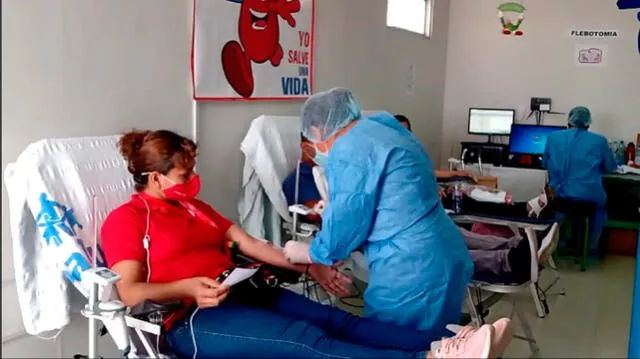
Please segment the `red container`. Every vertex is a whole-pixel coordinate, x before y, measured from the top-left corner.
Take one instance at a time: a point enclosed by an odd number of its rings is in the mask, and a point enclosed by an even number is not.
[[[635,163],[636,153],[636,149],[634,144],[630,142],[627,147],[625,153],[625,164],[629,165],[633,165]]]
[[[635,257],[636,255],[638,240],[638,232],[634,230],[611,229],[608,233],[608,254],[612,255],[621,256],[626,256]]]

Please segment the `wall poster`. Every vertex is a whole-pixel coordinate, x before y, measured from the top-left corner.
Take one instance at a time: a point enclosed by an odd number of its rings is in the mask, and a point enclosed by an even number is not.
[[[606,66],[607,55],[607,46],[598,44],[591,44],[589,45],[576,45],[574,52],[574,65],[578,66],[595,67],[602,67]]]
[[[192,73],[194,100],[251,100],[302,99],[311,95],[313,86],[315,0],[193,0]]]

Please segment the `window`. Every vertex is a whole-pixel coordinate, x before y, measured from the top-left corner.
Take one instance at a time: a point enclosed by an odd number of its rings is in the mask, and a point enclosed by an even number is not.
[[[387,17],[386,22],[388,27],[393,27],[416,33],[430,37],[432,30],[432,10],[434,0],[387,0]]]

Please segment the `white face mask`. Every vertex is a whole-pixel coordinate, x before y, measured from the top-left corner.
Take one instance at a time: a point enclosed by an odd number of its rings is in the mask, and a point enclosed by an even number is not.
[[[318,166],[323,167],[324,167],[328,158],[328,153],[326,152],[322,152],[316,148],[315,156],[314,156],[313,160]]]

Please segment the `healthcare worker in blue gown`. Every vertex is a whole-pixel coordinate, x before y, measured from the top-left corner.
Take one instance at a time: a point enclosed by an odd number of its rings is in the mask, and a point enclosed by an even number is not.
[[[385,112],[362,118],[360,107],[350,90],[338,88],[316,94],[307,100],[302,109],[301,122],[304,136],[314,143],[316,150],[316,162],[324,167],[328,183],[329,199],[322,216],[322,228],[310,245],[292,241],[286,244],[285,253],[292,262],[333,265],[349,257],[350,253],[358,249],[363,250],[368,263],[369,281],[365,295],[365,316],[402,325],[408,325],[420,330],[433,331],[434,336],[445,335],[446,324],[459,322],[466,287],[473,273],[473,264],[466,246],[457,227],[447,215],[441,203],[432,163],[421,143],[390,114]]]
[[[589,249],[591,256],[595,256],[599,245],[598,241],[607,218],[606,205],[606,194],[602,183],[604,174],[614,171],[617,166],[607,140],[604,136],[587,131],[592,121],[590,110],[581,106],[572,109],[568,116],[568,129],[555,132],[548,136],[543,157],[543,165],[548,171],[549,183],[558,198],[573,199],[594,202],[597,207],[595,215],[590,221],[590,236]]]

